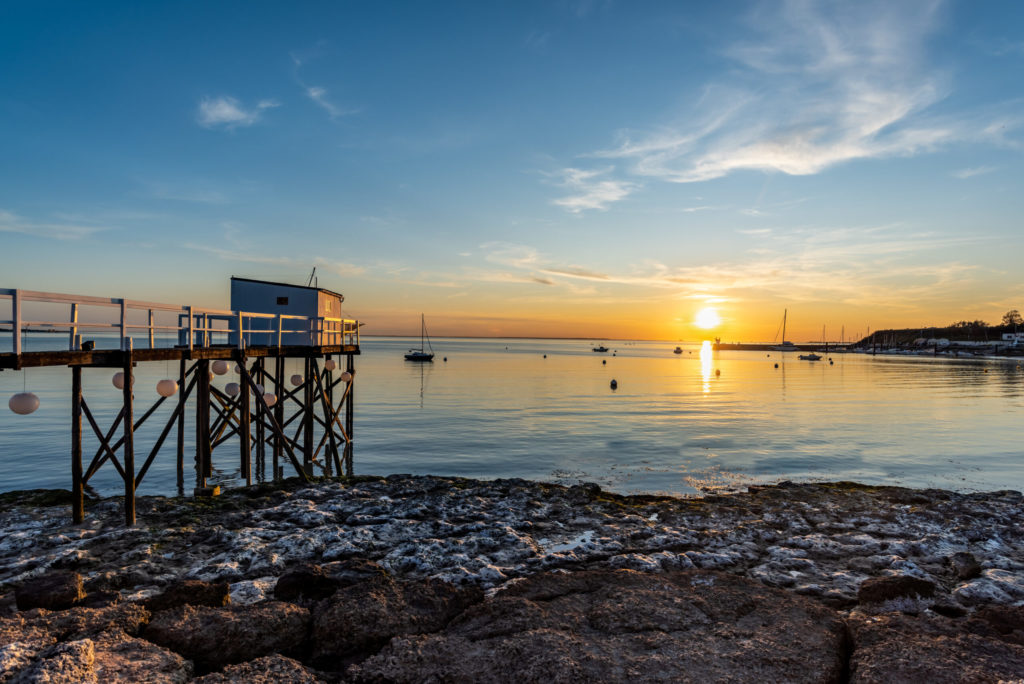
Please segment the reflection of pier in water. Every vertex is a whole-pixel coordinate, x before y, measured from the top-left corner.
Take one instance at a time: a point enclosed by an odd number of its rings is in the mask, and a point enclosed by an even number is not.
[[[0,289],[0,300],[10,301],[10,318],[0,323],[11,328],[12,352],[0,353],[0,371],[66,365],[71,369],[71,444],[72,514],[76,523],[84,519],[84,490],[98,470],[109,462],[124,482],[126,523],[135,523],[135,493],[171,432],[176,429],[176,464],[179,495],[184,493],[185,419],[190,398],[195,415],[195,470],[197,495],[217,493],[208,483],[213,474],[213,451],[237,436],[239,475],[248,484],[265,479],[266,455],[271,457],[271,479],[279,479],[291,468],[303,480],[318,472],[352,474],[354,356],[360,354],[358,321],[341,318],[220,310],[119,299]],[[121,370],[114,383],[122,392],[122,405],[108,428],[104,429],[83,395],[82,368],[108,368]],[[158,383],[159,399],[136,420],[133,367],[142,362],[177,362],[177,376]],[[139,469],[135,467],[137,432],[168,399],[175,405]],[[67,348],[32,351],[23,349],[23,336],[30,332],[67,332]],[[99,445],[87,466],[83,462],[83,415]],[[239,378],[221,390],[211,385],[212,377],[229,373],[232,365]],[[302,359],[304,373],[285,378],[285,359]],[[82,341],[82,331],[115,332],[116,336]],[[52,320],[56,309],[70,310],[65,321]],[[149,341],[145,348],[135,348],[135,334]],[[173,338],[168,347],[158,345],[169,335]],[[95,348],[106,341],[115,348]],[[28,314],[38,314],[39,320],[30,320]]]

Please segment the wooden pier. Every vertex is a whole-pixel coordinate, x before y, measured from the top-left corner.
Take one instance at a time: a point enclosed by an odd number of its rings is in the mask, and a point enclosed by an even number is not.
[[[109,463],[124,482],[125,524],[135,524],[135,494],[167,439],[174,431],[178,491],[185,493],[185,415],[191,410],[195,415],[195,495],[213,495],[217,488],[208,486],[215,450],[237,435],[239,476],[250,486],[254,478],[253,456],[263,471],[270,455],[271,477],[276,480],[291,471],[306,480],[316,472],[352,474],[355,356],[359,354],[359,323],[352,319],[220,310],[137,301],[0,288],[0,304],[9,299],[11,318],[0,323],[11,335],[12,351],[0,353],[0,371],[50,366],[68,366],[71,372],[70,459],[74,522],[84,520],[84,490],[93,476]],[[83,395],[82,368],[109,368],[121,371],[121,408],[109,426],[102,426]],[[139,414],[133,390],[134,368],[141,363],[174,361],[177,369],[176,388],[168,382],[161,397]],[[176,406],[146,451],[137,440],[140,429],[169,398]],[[27,333],[53,333],[53,349],[27,350],[24,343]],[[83,459],[83,416],[99,445],[86,465]],[[66,307],[67,320],[31,320],[29,310],[49,312]],[[239,379],[222,390],[210,384],[214,376],[230,373],[233,367]],[[302,359],[304,373],[285,378],[285,359]],[[136,452],[145,457],[136,469]],[[82,339],[95,333],[96,340]]]

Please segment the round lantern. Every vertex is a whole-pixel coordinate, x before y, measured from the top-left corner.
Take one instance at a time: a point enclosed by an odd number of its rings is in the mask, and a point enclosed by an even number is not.
[[[238,383],[231,382],[226,384],[224,390],[227,395],[231,397],[239,396],[238,395],[240,392],[240,387]]]
[[[347,372],[343,372],[340,376],[340,379],[345,382],[351,382],[353,376],[351,372],[345,371]]]
[[[241,373],[241,369],[239,365],[236,364],[233,369],[233,371],[235,374],[239,374]]]
[[[38,409],[40,403],[38,397],[34,393],[28,392],[14,394],[9,401],[9,406],[10,410],[19,415],[27,415],[32,413]]]
[[[293,386],[298,386],[302,385],[303,381],[303,376],[298,374],[294,374],[290,377],[290,381]]]
[[[263,385],[261,384],[256,384],[256,393],[260,394],[264,394],[265,393],[265,389]]]
[[[334,371],[337,366],[336,362],[332,359],[326,359],[324,362],[324,366],[325,370],[330,371]]]
[[[277,401],[277,397],[274,393],[268,392],[263,394],[263,398],[268,407],[273,406]]]
[[[120,390],[124,389],[124,372],[116,372],[112,378],[112,383],[114,387]],[[132,387],[133,385],[134,387],[135,377],[133,373],[131,380]]]
[[[163,379],[157,383],[156,389],[159,395],[163,397],[169,397],[174,395],[178,390],[178,384],[175,380],[169,379]]]
[[[216,360],[212,365],[212,371],[217,375],[225,375],[228,371],[229,367],[227,362],[223,360]]]

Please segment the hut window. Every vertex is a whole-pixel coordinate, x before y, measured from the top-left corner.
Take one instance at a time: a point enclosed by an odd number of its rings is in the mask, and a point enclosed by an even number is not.
[[[283,297],[279,296],[276,301],[278,305],[288,305],[289,301],[289,297]]]

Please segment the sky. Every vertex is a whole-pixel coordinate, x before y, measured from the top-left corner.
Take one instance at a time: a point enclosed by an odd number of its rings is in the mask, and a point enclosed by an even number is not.
[[[228,308],[230,275],[304,284],[315,265],[320,286],[345,293],[345,314],[364,322],[363,334],[418,334],[421,311],[433,336],[456,335],[772,341],[787,310],[787,338],[797,341],[859,337],[872,329],[944,325],[962,319],[997,322],[1009,308],[1024,309],[1024,158],[1024,2],[751,2],[705,3],[602,0],[427,2],[37,2],[0,3],[0,286]]]

